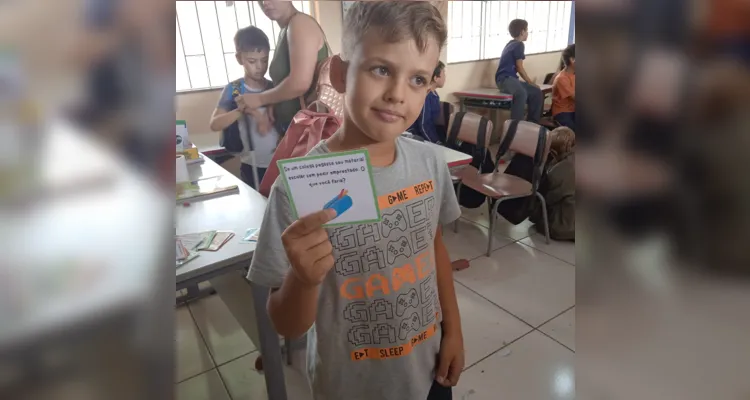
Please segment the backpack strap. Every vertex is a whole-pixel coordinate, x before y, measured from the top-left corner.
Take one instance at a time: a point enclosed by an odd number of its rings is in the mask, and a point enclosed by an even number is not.
[[[547,129],[543,126],[540,126],[538,133],[538,140],[536,149],[535,154],[533,159],[534,169],[532,179],[532,187],[534,191],[537,191],[542,177],[545,165],[543,161],[544,152],[546,145],[547,134],[546,133]]]
[[[458,146],[457,139],[462,121],[466,112],[459,112],[455,114],[453,123],[450,128],[450,132],[449,133],[446,144],[449,146]]]
[[[520,121],[518,120],[512,120],[506,133],[500,145],[497,153],[496,158],[498,160],[508,151],[517,131],[518,125]]]

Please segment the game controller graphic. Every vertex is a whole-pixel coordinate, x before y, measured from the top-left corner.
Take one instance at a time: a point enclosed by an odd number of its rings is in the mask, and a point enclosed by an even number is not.
[[[405,232],[407,228],[407,222],[402,210],[397,210],[390,214],[384,215],[382,219],[382,231],[383,237],[388,237],[393,229],[398,229]]]
[[[392,264],[397,258],[402,257],[409,258],[412,254],[412,250],[408,240],[405,236],[401,236],[400,238],[394,241],[389,242],[387,248],[387,260],[388,264]]]
[[[398,316],[402,316],[408,308],[412,307],[416,308],[419,304],[418,294],[415,288],[411,288],[407,293],[401,294],[397,297],[397,307],[396,311]]]
[[[404,341],[408,336],[409,332],[412,331],[418,332],[421,327],[421,324],[419,316],[417,312],[413,312],[411,316],[406,318],[401,322],[400,326],[399,339]]]
[[[341,215],[353,206],[353,201],[351,197],[347,195],[348,191],[346,189],[342,189],[340,193],[335,197],[324,205],[322,209],[332,209],[336,211],[336,215],[337,217]]]

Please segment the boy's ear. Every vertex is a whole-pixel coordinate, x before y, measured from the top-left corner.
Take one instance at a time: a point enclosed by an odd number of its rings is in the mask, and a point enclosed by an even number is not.
[[[339,93],[345,93],[346,89],[346,77],[348,66],[348,62],[344,61],[338,54],[332,57],[331,62],[331,66],[330,75],[331,83],[335,90]]]
[[[240,65],[242,65],[241,54],[240,52],[236,52],[235,55],[235,57],[237,61]]]

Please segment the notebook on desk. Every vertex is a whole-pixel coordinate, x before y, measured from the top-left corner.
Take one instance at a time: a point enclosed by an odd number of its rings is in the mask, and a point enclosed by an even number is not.
[[[232,183],[230,176],[217,176],[201,179],[187,183],[177,184],[176,189],[176,204],[187,203],[206,200],[225,196],[239,193],[239,189],[237,185]]]

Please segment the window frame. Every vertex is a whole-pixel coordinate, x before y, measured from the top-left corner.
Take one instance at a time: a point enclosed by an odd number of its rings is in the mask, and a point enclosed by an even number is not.
[[[202,4],[213,3],[215,15],[215,26],[218,31],[218,39],[221,44],[222,62],[227,80],[226,83],[213,85],[211,81],[211,69],[209,69],[209,58],[207,54],[204,35],[205,23],[210,23],[214,21],[202,21],[198,11],[198,1],[179,1],[175,3],[193,3],[197,20],[197,34],[200,40],[201,52],[194,54],[186,54],[184,38],[179,16],[176,11],[176,46],[180,48],[176,52],[176,70],[183,69],[185,74],[177,73],[177,77],[186,77],[189,88],[177,88],[181,86],[176,79],[176,94],[198,93],[208,91],[214,91],[222,89],[231,81],[229,66],[227,62],[227,56],[235,53],[225,51],[224,44],[225,39],[220,25],[218,7],[223,6],[227,7],[231,4],[234,9],[235,23],[239,28],[240,20],[237,10],[237,1],[200,1]],[[192,76],[187,58],[191,57],[203,57],[205,78],[208,82],[208,86],[193,87],[195,71]],[[293,1],[298,10],[312,16],[314,8],[311,0]],[[268,35],[271,46],[271,56],[275,50],[279,28],[275,22],[271,21],[272,33],[263,31]],[[268,19],[265,15],[257,15],[255,8],[250,11],[252,0],[247,0],[248,16],[251,24],[262,25],[257,22],[257,17]]]
[[[498,60],[501,56],[488,57],[485,55],[486,51],[486,42],[488,38],[488,27],[490,22],[491,14],[488,10],[488,5],[495,2],[487,0],[472,2],[472,4],[481,3],[481,21],[479,37],[479,54],[478,58],[454,60],[450,60],[450,52],[451,40],[450,33],[447,41],[446,64],[449,65],[483,61]],[[575,0],[566,0],[571,2],[571,7],[568,32],[567,45],[571,44],[575,37]],[[526,52],[526,56],[533,55],[539,55],[563,51],[565,47],[559,49],[529,52]],[[448,28],[450,32],[451,16],[451,6],[453,2],[449,2],[448,5],[446,18],[448,22]],[[547,20],[547,33],[549,36],[550,17],[548,13]],[[551,5],[558,1],[546,1]],[[462,2],[455,2],[460,4]]]

